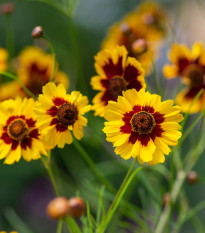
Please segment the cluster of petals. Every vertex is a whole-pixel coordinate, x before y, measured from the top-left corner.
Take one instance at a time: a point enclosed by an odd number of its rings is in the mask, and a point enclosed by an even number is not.
[[[179,122],[183,119],[179,106],[173,106],[174,101],[170,100],[164,101],[162,103],[160,95],[151,94],[143,89],[138,92],[134,89],[131,89],[123,92],[123,96],[119,96],[117,102],[109,101],[106,110],[105,118],[108,122],[105,123],[105,128],[102,130],[106,133],[107,141],[112,142],[114,147],[116,147],[115,152],[116,154],[120,154],[124,159],[128,159],[131,157],[135,158],[137,156],[139,162],[142,163],[146,162],[152,165],[163,163],[165,159],[164,155],[168,155],[170,151],[169,146],[176,146],[181,135]]]
[[[161,6],[158,4],[147,2],[142,4],[138,9],[132,12],[127,15],[121,20],[112,26],[109,30],[107,35],[102,44],[102,49],[113,49],[117,45],[124,45],[128,51],[129,55],[136,58],[140,62],[147,73],[149,73],[153,61],[157,56],[159,47],[163,38],[164,38],[165,32],[163,25],[166,20],[165,14]]]
[[[176,97],[176,103],[180,105],[182,109],[182,112],[186,112],[190,109],[190,113],[194,113],[205,110],[205,48],[203,44],[199,42],[196,43],[194,43],[191,50],[182,44],[173,44],[172,48],[171,48],[169,56],[171,64],[165,65],[163,70],[165,77],[169,79],[179,77],[186,86]],[[203,91],[201,95],[196,101],[193,105],[192,103],[194,99],[201,89]],[[191,104],[192,105],[191,110],[190,108]]]
[[[88,103],[88,97],[84,96],[78,91],[74,91],[70,94],[66,94],[66,90],[62,84],[57,86],[53,83],[47,83],[43,88],[43,93],[39,95],[38,102],[36,105],[35,112],[37,116],[38,122],[38,126],[42,131],[46,141],[52,148],[58,145],[58,147],[63,148],[66,143],[71,144],[73,140],[71,132],[72,131],[75,137],[79,140],[83,137],[83,126],[87,126],[87,119],[83,115],[90,110],[91,106]]]
[[[105,113],[105,108],[110,100],[116,101],[119,95],[122,95],[122,91],[129,89],[134,88],[138,91],[146,86],[144,79],[144,71],[140,63],[134,58],[128,56],[128,52],[124,46],[116,46],[116,48],[112,50],[103,50],[98,53],[95,57],[95,68],[98,75],[94,76],[91,80],[91,84],[94,90],[101,91],[93,98],[93,105],[92,109],[95,111],[95,115],[99,115],[99,116],[103,117]]]
[[[25,98],[22,100],[19,96],[15,99],[7,100],[1,103],[0,106],[0,159],[5,159],[4,163],[8,164],[12,164],[20,160],[21,156],[27,161],[38,159],[41,157],[41,154],[47,155],[47,153],[43,139],[42,135],[37,127],[36,119],[33,111],[35,103],[33,99],[29,99]]]
[[[16,59],[15,64],[15,70],[16,74],[19,79],[33,94],[37,96],[42,93],[42,87],[49,82],[51,76],[53,72],[53,65],[54,63],[52,55],[46,53],[41,49],[37,47],[33,46],[29,46],[24,48]],[[28,97],[27,93],[23,90],[19,83],[13,81],[8,83],[3,84],[0,88],[0,100],[5,100],[9,98],[14,98],[17,96],[24,97]],[[68,89],[69,80],[68,76],[63,72],[58,69],[58,63],[56,66],[56,71],[53,80],[58,84],[62,83]]]

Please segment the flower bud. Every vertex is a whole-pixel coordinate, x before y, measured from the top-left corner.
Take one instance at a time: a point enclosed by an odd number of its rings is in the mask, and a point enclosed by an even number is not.
[[[85,210],[85,203],[83,199],[79,197],[73,197],[68,200],[68,204],[69,210],[68,212],[71,217],[75,218],[79,218],[84,214]]]
[[[0,7],[0,13],[7,15],[12,13],[14,10],[14,4],[12,3],[4,3],[6,4],[2,4]]]
[[[35,27],[32,31],[32,36],[34,39],[38,39],[42,37],[44,33],[43,28],[40,26]]]
[[[196,183],[198,180],[198,176],[196,172],[194,171],[190,171],[187,176],[187,182],[192,185]]]
[[[67,199],[63,197],[58,197],[56,198],[55,198],[48,204],[47,209],[47,213],[49,217],[55,219],[59,219],[65,217],[68,213],[69,208],[68,207],[68,199]]]
[[[163,207],[166,207],[170,202],[171,201],[170,194],[169,192],[168,192],[164,194],[162,203]]]
[[[137,41],[136,39],[132,45],[132,49],[134,50],[134,53],[139,54],[140,54],[144,53],[147,49],[147,43],[145,39],[137,39]]]
[[[121,32],[125,35],[129,35],[131,33],[129,25],[126,23],[122,23],[120,26],[120,28]]]

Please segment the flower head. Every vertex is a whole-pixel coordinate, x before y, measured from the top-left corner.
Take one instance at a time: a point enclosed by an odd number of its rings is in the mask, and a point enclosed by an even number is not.
[[[26,47],[20,54],[18,58],[17,73],[17,75],[19,78],[23,83],[31,92],[37,96],[42,93],[42,88],[45,84],[49,82],[51,75],[52,77],[53,67],[53,58],[51,54],[47,54],[42,50],[40,48],[29,46],[31,47]],[[58,84],[62,83],[67,89],[68,86],[68,78],[66,74],[61,71],[56,71],[53,82],[54,81]],[[20,86],[20,88],[22,92],[22,96],[26,96],[26,94],[22,89]]]
[[[125,159],[129,159],[131,157],[135,158],[137,156],[140,163],[148,162],[151,166],[159,163],[163,163],[165,159],[164,154],[168,155],[170,151],[169,146],[176,146],[181,135],[179,122],[184,118],[180,112],[180,107],[176,106],[173,106],[173,101],[169,100],[162,102],[160,96],[146,92],[143,89],[138,92],[134,89],[123,92],[123,96],[118,96],[118,102],[110,101],[106,109],[105,119],[109,121],[105,123],[105,127],[103,130],[106,134],[107,140],[113,143],[114,147],[116,147],[115,152]]]
[[[170,60],[172,64],[168,65],[165,65],[163,70],[166,78],[172,78],[181,77],[182,82],[186,84],[186,88],[181,91],[176,98],[176,102],[181,106],[183,113],[188,111],[193,100],[199,91],[202,89],[203,91],[202,95],[199,98],[193,105],[190,111],[192,113],[194,113],[205,109],[205,49],[203,43],[196,43],[192,45],[192,50],[189,50],[185,45],[175,44],[172,47],[170,51]]]
[[[32,159],[38,159],[41,157],[40,153],[47,155],[42,139],[42,135],[36,125],[36,120],[33,114],[33,109],[35,103],[33,99],[22,99],[18,97],[14,100],[9,100],[5,101],[0,104],[0,115],[1,119],[0,126],[0,160],[5,158],[4,163],[8,164],[12,164],[19,161],[22,156],[26,161],[30,161]]]
[[[102,44],[102,49],[113,49],[117,45],[124,45],[128,51],[128,55],[136,58],[140,62],[147,73],[149,73],[152,63],[153,59],[156,58],[157,53],[159,45],[159,42],[161,42],[162,36],[162,32],[155,27],[152,27],[142,22],[141,12],[140,14],[136,11],[132,12],[126,16],[120,21],[118,22],[110,28],[108,33],[105,39]]]
[[[87,119],[83,115],[90,110],[91,106],[88,103],[88,98],[77,91],[74,91],[70,94],[66,94],[66,91],[63,85],[61,84],[57,86],[53,83],[49,83],[43,87],[43,94],[39,95],[39,102],[37,106],[35,111],[39,122],[39,125],[46,134],[46,141],[54,148],[57,144],[60,149],[64,147],[65,143],[70,144],[72,143],[72,136],[69,130],[72,130],[75,137],[80,140],[83,136],[83,126],[87,126]]]
[[[138,91],[146,86],[144,79],[144,71],[142,68],[140,63],[135,59],[127,56],[127,52],[124,46],[120,46],[122,47],[117,47],[113,50],[103,50],[99,52],[95,58],[95,67],[98,74],[97,76],[92,77],[91,82],[93,89],[101,91],[93,99],[93,105],[92,109],[95,110],[95,114],[103,117],[105,112],[105,108],[110,100],[117,101],[118,96],[122,95],[122,91],[129,89],[134,88]]]
[[[5,49],[1,48],[0,49],[0,72],[8,70],[7,69],[7,63],[8,53]]]

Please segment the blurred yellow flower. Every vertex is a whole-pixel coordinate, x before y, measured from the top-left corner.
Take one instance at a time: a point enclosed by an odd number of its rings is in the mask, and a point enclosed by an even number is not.
[[[0,72],[8,70],[7,69],[7,63],[8,53],[5,49],[1,48],[0,49]]]
[[[103,130],[106,134],[108,141],[113,143],[113,146],[116,147],[115,152],[116,154],[120,154],[122,158],[127,159],[131,157],[135,158],[137,156],[140,163],[148,162],[151,166],[159,163],[163,163],[165,160],[164,154],[168,155],[170,151],[169,146],[176,146],[181,135],[179,122],[184,118],[180,112],[180,107],[176,106],[173,106],[174,101],[172,100],[161,102],[161,98],[159,95],[151,94],[143,89],[138,92],[134,89],[131,89],[123,92],[123,96],[119,96],[117,102],[109,101],[108,105],[106,108],[105,119],[109,121],[105,123],[105,127]]]
[[[65,143],[70,144],[72,143],[73,139],[70,131],[72,130],[75,137],[80,140],[83,136],[83,126],[87,126],[87,119],[83,115],[90,110],[91,106],[88,103],[88,98],[77,91],[74,91],[70,94],[66,94],[66,88],[61,84],[57,86],[53,83],[49,83],[43,87],[43,94],[39,95],[39,102],[36,106],[35,110],[40,128],[45,132],[46,136],[45,140],[48,142],[51,147],[59,146],[57,147],[64,148]]]
[[[163,26],[165,21],[165,14],[161,6],[152,2],[152,3],[147,2],[147,3],[141,5],[139,9],[128,14],[122,20],[118,22],[110,28],[108,33],[105,39],[102,44],[102,49],[113,49],[117,45],[124,45],[128,51],[128,55],[136,58],[140,62],[147,73],[149,73],[153,60],[155,60],[157,56],[160,43],[164,37],[165,31]]]
[[[103,117],[105,112],[105,108],[110,100],[116,101],[119,95],[122,95],[122,91],[128,89],[135,88],[138,92],[141,88],[145,88],[146,86],[144,79],[144,71],[142,68],[140,63],[135,59],[127,56],[127,51],[124,46],[118,47],[118,45],[115,49],[111,50],[103,50],[98,53],[95,57],[95,68],[98,75],[91,78],[91,84],[93,89],[101,91],[93,99],[93,105],[92,109],[95,110],[95,115],[99,115],[99,116]]]
[[[205,48],[202,43],[198,42],[198,43],[193,44],[191,51],[183,44],[173,44],[172,48],[171,48],[169,56],[171,63],[170,65],[165,65],[163,70],[165,77],[169,79],[179,77],[186,86],[186,88],[181,91],[176,98],[176,102],[181,106],[183,113],[188,111],[193,100],[199,91],[203,89],[203,93],[193,105],[191,109],[190,113],[195,113],[201,111],[205,109]]]
[[[35,103],[33,99],[22,99],[18,97],[14,100],[6,100],[0,104],[0,119],[1,117],[0,126],[0,160],[5,158],[4,163],[8,164],[12,164],[19,161],[22,156],[26,161],[30,161],[32,159],[38,159],[41,157],[41,153],[45,155],[47,154],[39,130],[36,126],[36,120],[33,114],[33,109]]]
[[[42,93],[42,88],[45,84],[49,82],[51,76],[53,71],[53,58],[51,54],[48,54],[39,48],[34,46],[30,46],[22,50],[16,60],[16,69],[17,75],[19,79],[31,92],[37,96]],[[28,96],[19,84],[15,82],[7,83],[1,85],[0,90],[0,100],[4,100],[10,98],[15,98],[16,96],[27,97]],[[58,84],[62,83],[67,90],[69,83],[69,79],[67,75],[63,72],[58,70],[58,63],[57,65],[56,72],[54,76],[54,81]]]

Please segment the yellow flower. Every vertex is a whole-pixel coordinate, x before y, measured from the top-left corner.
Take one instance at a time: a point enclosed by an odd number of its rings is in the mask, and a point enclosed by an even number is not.
[[[205,49],[203,44],[198,42],[198,43],[193,44],[191,51],[185,45],[175,44],[171,48],[169,56],[171,63],[170,65],[165,65],[163,70],[165,77],[169,79],[172,78],[180,77],[183,83],[186,84],[186,88],[181,91],[176,98],[176,102],[181,106],[183,112],[187,112],[193,100],[197,94],[202,88],[203,92],[199,99],[195,103],[192,107],[190,113],[195,113],[201,111],[205,109]]]
[[[135,158],[137,156],[140,163],[148,162],[151,166],[159,163],[163,163],[165,159],[164,154],[168,155],[170,151],[169,146],[176,146],[181,135],[179,122],[184,118],[180,112],[180,107],[172,105],[174,101],[170,100],[162,102],[160,96],[146,92],[142,89],[138,93],[134,88],[123,92],[123,96],[119,96],[117,102],[111,101],[108,104],[106,108],[105,119],[109,121],[105,123],[105,127],[103,130],[106,134],[108,141],[113,143],[113,146],[116,147],[115,152],[116,154],[120,154],[122,158],[127,159],[131,157]]]
[[[7,69],[7,63],[8,53],[5,49],[1,48],[0,49],[0,72],[6,71]]]
[[[93,89],[101,91],[93,99],[93,105],[92,109],[95,110],[95,115],[99,115],[99,116],[103,117],[105,112],[105,108],[110,100],[116,101],[118,96],[121,95],[123,90],[134,88],[138,91],[142,88],[145,88],[146,86],[144,79],[144,71],[141,66],[141,65],[135,58],[127,57],[127,52],[124,46],[118,47],[118,46],[113,50],[104,50],[99,52],[95,58],[95,67],[98,74],[97,76],[92,77],[91,82]]]
[[[90,110],[91,106],[88,103],[88,98],[77,91],[74,91],[70,94],[66,94],[66,91],[63,85],[61,84],[57,86],[53,83],[49,83],[43,87],[43,94],[39,95],[39,102],[35,110],[39,124],[40,128],[45,132],[46,136],[45,140],[54,148],[57,144],[60,149],[64,147],[65,143],[70,144],[72,143],[72,136],[70,130],[72,130],[75,137],[80,140],[83,136],[83,126],[87,126],[87,119],[83,115]]]
[[[15,231],[10,231],[12,232],[7,232],[10,233],[19,233]],[[0,233],[8,233],[5,231],[1,231]]]
[[[37,96],[42,93],[42,87],[47,83],[48,83],[52,75],[53,69],[53,58],[51,54],[47,54],[42,50],[39,48],[32,46],[28,47],[27,47],[23,50],[21,52],[18,58],[17,69],[17,76],[30,91]],[[58,63],[57,66],[56,72],[54,76],[54,81],[58,84],[62,83],[65,87],[67,90],[69,82],[68,77],[64,72],[60,71],[58,71]],[[27,94],[22,90],[20,86],[19,87],[21,90],[21,96],[27,96]]]
[[[152,24],[144,23],[142,18],[146,14],[146,10],[141,10],[132,12],[127,15],[120,21],[115,24],[110,28],[108,33],[105,39],[102,44],[102,49],[113,49],[117,45],[124,45],[128,51],[128,55],[134,57],[141,63],[143,68],[145,69],[146,73],[149,73],[154,59],[156,59],[160,43],[163,37],[162,30]],[[147,14],[153,14],[150,12],[155,12],[155,16],[156,14],[155,10],[150,11],[147,10]]]
[[[42,139],[42,135],[40,134],[39,130],[36,126],[36,120],[33,114],[33,110],[35,103],[33,99],[22,99],[18,97],[14,100],[6,100],[0,104],[0,119],[1,117],[0,126],[0,160],[5,158],[4,163],[8,164],[12,164],[19,161],[22,156],[26,161],[30,161],[32,159],[38,159],[41,157],[40,153],[47,155]]]

